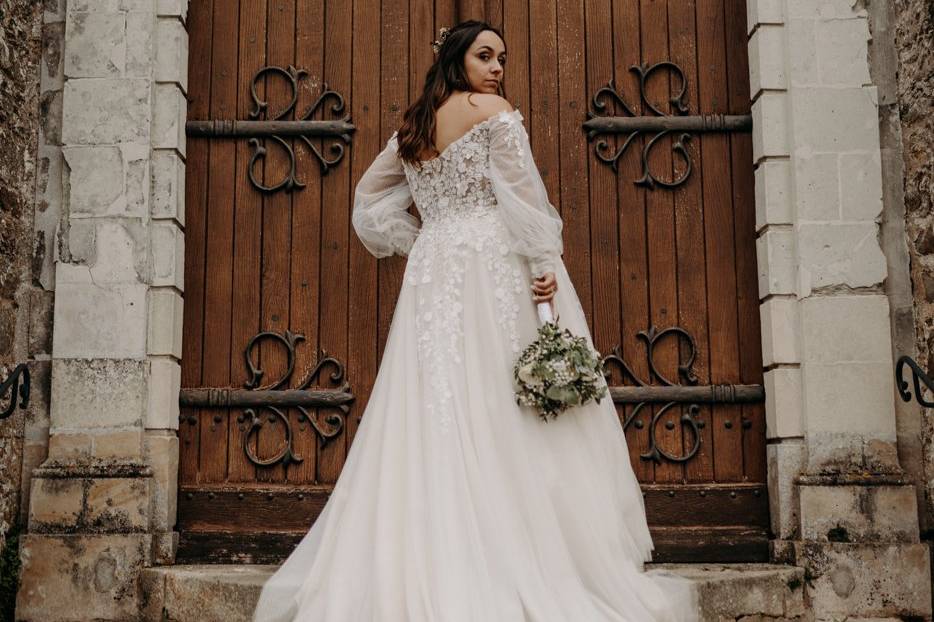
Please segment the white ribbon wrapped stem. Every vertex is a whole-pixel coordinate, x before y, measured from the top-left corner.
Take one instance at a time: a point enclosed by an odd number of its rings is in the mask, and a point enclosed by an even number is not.
[[[542,324],[549,322],[554,322],[553,318],[551,306],[550,302],[537,302],[537,309],[539,318]]]

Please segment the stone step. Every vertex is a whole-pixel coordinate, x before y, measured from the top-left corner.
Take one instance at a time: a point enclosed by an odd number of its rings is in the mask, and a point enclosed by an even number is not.
[[[145,569],[142,579],[145,606],[143,619],[148,622],[248,622],[263,584],[277,567],[273,565],[178,565]],[[803,569],[791,566],[763,564],[656,564],[649,567],[665,568],[697,582],[705,622],[805,622],[810,619],[805,609]]]

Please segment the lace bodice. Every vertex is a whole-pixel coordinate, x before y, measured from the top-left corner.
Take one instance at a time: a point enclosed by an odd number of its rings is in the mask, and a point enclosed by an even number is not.
[[[491,212],[497,204],[496,197],[490,178],[487,174],[490,154],[490,125],[495,121],[515,122],[506,111],[478,123],[449,145],[434,159],[423,161],[421,171],[407,163],[402,164],[417,208],[423,223],[430,223],[446,218],[454,218]],[[510,133],[516,149],[519,141]],[[517,157],[521,159],[521,152],[517,152]]]
[[[519,110],[499,112],[478,123],[449,145],[435,158],[423,162],[419,170],[398,158],[397,132],[393,134],[356,187],[352,221],[358,236],[371,253],[380,258],[392,254],[407,255],[417,237],[427,229],[443,226],[467,234],[468,229],[456,224],[479,219],[496,219],[505,235],[507,248],[527,258],[532,272],[535,276],[555,269],[555,262],[562,252],[562,220],[550,201],[532,156],[528,138]],[[421,225],[407,210],[413,199],[421,219]]]

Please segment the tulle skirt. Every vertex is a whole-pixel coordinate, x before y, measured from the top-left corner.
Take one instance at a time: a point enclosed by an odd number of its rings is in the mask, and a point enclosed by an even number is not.
[[[625,436],[610,398],[571,409],[545,423],[532,408],[515,404],[512,366],[521,349],[535,338],[539,321],[530,288],[531,276],[525,260],[507,249],[496,221],[478,219],[423,227],[412,248],[380,367],[367,405],[334,491],[311,529],[264,586],[254,616],[254,622],[689,622],[698,620],[697,593],[688,581],[658,570],[642,571],[653,551],[641,491],[630,464]],[[584,314],[564,264],[559,259],[554,304],[561,325],[592,342]]]

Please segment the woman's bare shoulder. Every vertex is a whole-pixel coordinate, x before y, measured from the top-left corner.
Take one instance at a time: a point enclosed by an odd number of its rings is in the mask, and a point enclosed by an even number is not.
[[[470,97],[470,103],[474,105],[467,105],[471,111],[471,119],[472,123],[476,123],[481,122],[502,112],[511,112],[515,109],[508,100],[496,94],[490,93],[473,93]]]

